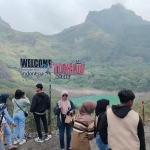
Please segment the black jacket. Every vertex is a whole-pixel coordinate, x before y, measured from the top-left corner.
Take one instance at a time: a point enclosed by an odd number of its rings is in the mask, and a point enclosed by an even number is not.
[[[57,115],[57,125],[59,128],[62,124],[62,121],[60,115],[62,115],[61,110],[61,108],[59,108],[60,102],[61,101],[57,102],[55,107],[54,108],[54,114]],[[69,100],[71,108],[68,110],[68,112],[69,114],[69,111],[73,111],[74,115],[75,113],[75,107],[72,101],[70,100]]]
[[[31,105],[30,110],[30,112],[44,113],[46,110],[50,108],[50,99],[48,95],[43,92],[39,93],[38,93],[33,96]]]
[[[107,115],[106,112],[103,116],[98,128],[101,138],[104,144],[109,144],[107,140],[107,125],[108,127],[107,119]],[[140,150],[146,150],[145,141],[145,137],[144,130],[141,118],[140,117],[139,115],[139,121],[137,129],[137,134],[139,138],[140,144]],[[127,117],[126,116],[131,109],[130,107],[117,105],[113,105],[112,108],[113,113],[118,117],[121,118]],[[130,129],[130,126],[129,127]]]

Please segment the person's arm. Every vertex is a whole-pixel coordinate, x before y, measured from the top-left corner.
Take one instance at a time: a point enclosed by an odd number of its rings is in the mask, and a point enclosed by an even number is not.
[[[98,129],[100,136],[104,144],[108,144],[107,137],[107,126],[108,128],[107,117],[106,112],[105,112],[99,124]]]
[[[30,110],[30,112],[34,112],[36,104],[36,96],[34,95],[32,99]]]
[[[5,124],[3,123],[0,130],[2,132],[4,130]]]
[[[94,122],[92,122],[88,127],[87,131],[88,129],[88,140],[92,140],[94,137]]]
[[[49,109],[51,105],[50,102],[50,98],[47,94],[47,109]]]
[[[70,113],[71,111],[73,115],[74,114],[75,114],[76,107],[74,105],[72,101],[70,101],[71,107]]]
[[[3,136],[1,130],[0,133],[0,139],[2,142]],[[1,148],[1,144],[0,146]]]
[[[4,118],[10,122],[10,123],[14,125],[16,123],[14,121],[10,116],[7,110],[7,108],[5,108],[4,111]]]
[[[54,113],[55,115],[59,115],[61,111],[61,108],[59,108],[58,102],[54,108]]]
[[[146,150],[145,141],[145,137],[143,125],[141,118],[139,116],[139,121],[137,131],[138,129],[138,135],[140,142],[140,150]]]
[[[28,98],[26,96],[25,101],[26,105],[30,105],[30,102]]]

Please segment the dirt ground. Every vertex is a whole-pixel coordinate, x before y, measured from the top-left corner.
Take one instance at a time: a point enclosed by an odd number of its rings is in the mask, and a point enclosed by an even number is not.
[[[34,142],[34,139],[30,139],[26,142],[27,143],[23,145],[18,147],[17,150],[60,150],[59,145],[59,136],[57,132],[53,132],[52,137],[49,141],[46,141],[42,143],[38,143]],[[148,126],[145,126],[145,132],[146,146],[146,150],[150,150],[150,125],[146,125]],[[91,145],[91,150],[97,150],[95,140],[94,138],[90,143]]]

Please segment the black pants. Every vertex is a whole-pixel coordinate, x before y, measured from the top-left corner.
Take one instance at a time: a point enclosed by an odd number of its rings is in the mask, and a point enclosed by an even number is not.
[[[34,117],[35,121],[38,134],[38,135],[41,140],[42,136],[41,126],[40,123],[40,118],[42,120],[44,127],[45,133],[48,133],[48,127],[47,123],[46,114],[42,115],[39,115],[34,113]]]

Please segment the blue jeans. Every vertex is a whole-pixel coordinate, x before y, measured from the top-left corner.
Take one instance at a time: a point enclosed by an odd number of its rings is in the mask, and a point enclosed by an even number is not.
[[[96,143],[98,147],[98,150],[110,150],[109,146],[108,145],[103,143],[101,137],[99,136],[101,135],[97,133],[96,136]]]
[[[5,150],[4,147],[4,145],[2,141],[1,140],[0,138],[0,150]]]
[[[11,137],[12,133],[11,135],[11,130],[7,122],[5,124],[4,131],[5,135],[6,134],[7,145],[10,146],[12,146],[12,142]]]
[[[18,126],[14,127],[13,132],[14,130],[14,139],[15,141],[18,140],[17,136],[18,138],[18,134],[19,132],[20,142],[22,142],[24,138],[25,123],[25,116],[23,112],[21,113],[15,113],[13,117],[14,120],[17,125]]]
[[[70,148],[71,136],[72,127],[68,124],[64,123],[63,122],[59,128],[59,136],[60,144],[60,148],[63,149],[65,148],[64,141],[64,135],[65,129],[66,127],[66,131],[67,145],[67,149]]]

